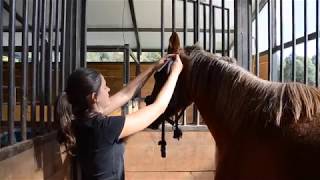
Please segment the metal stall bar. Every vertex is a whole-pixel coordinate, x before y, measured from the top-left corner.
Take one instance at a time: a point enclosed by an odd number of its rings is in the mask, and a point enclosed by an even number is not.
[[[258,28],[259,22],[259,9],[260,11],[259,2],[258,0],[255,0],[255,16],[256,20],[255,27],[255,61],[256,65],[255,66],[255,70],[256,76],[260,77],[260,62],[259,45],[259,32]],[[249,66],[251,66],[250,64],[249,62]]]
[[[292,48],[292,81],[295,82],[296,82],[296,51],[295,53],[296,48],[296,44],[295,29],[295,0],[292,0],[292,39],[293,43]]]
[[[316,78],[315,76],[316,87],[319,87],[319,70],[320,72],[319,65],[319,39],[320,35],[319,32],[320,34],[319,27],[319,15],[320,17],[319,8],[319,0],[316,0],[316,70],[315,74]]]
[[[212,17],[213,15],[212,20],[212,32],[213,30],[212,39],[212,52],[215,53],[216,53],[216,33],[215,18],[215,7],[212,7]]]
[[[79,61],[80,57],[80,53],[76,50],[80,50],[79,49],[78,43],[80,38],[79,35],[80,35],[78,32],[78,0],[73,0],[71,7],[73,10],[71,15],[72,25],[73,23],[72,27],[71,36],[72,38],[70,43],[72,48],[70,48],[71,54],[71,62],[69,75],[78,67],[80,67]]]
[[[206,25],[207,27],[206,20],[207,20],[206,15],[206,7],[207,6],[203,5],[203,46],[204,50],[207,50],[206,41],[207,43],[206,39],[207,41],[207,29]]]
[[[212,21],[214,14],[213,16],[212,9],[213,9],[212,4],[212,0],[209,0],[209,52],[212,53]]]
[[[81,6],[82,7],[81,14],[81,41],[80,46],[81,52],[80,56],[81,62],[81,67],[86,67],[87,65],[86,61],[87,47],[86,36],[87,36],[86,32],[87,28],[86,16],[87,12],[87,0],[83,0]]]
[[[74,50],[73,52],[74,44],[74,39],[73,35],[75,27],[74,26],[73,20],[74,14],[74,7],[73,5],[75,0],[65,0],[67,1],[66,8],[67,9],[66,14],[66,38],[65,45],[66,43],[65,54],[65,58],[66,58],[64,62],[65,63],[65,67],[63,70],[65,71],[65,75],[68,77],[71,73],[73,68],[74,60]]]
[[[247,23],[248,34],[247,38],[248,48],[247,52],[248,56],[248,68],[247,66],[248,71],[251,71],[252,57],[252,1],[249,1],[247,4],[248,11],[247,12],[247,19],[248,25]]]
[[[222,31],[222,40],[221,38],[222,42],[222,54],[224,57],[225,53],[225,0],[221,0],[222,7],[221,7],[222,23],[222,29],[221,27]]]
[[[184,0],[183,5],[183,39],[184,47],[187,46],[187,0]]]
[[[3,18],[0,18],[0,107],[0,131],[2,128],[2,121],[3,103],[3,61],[2,57],[3,51]],[[0,17],[3,17],[3,0],[0,0]],[[1,142],[2,144],[1,139],[0,137],[0,149],[1,147]]]
[[[67,0],[62,0],[62,8],[61,13],[62,11],[61,28],[61,43],[60,62],[60,71],[61,76],[60,85],[60,91],[63,92],[65,88],[65,66],[66,48],[66,16]]]
[[[161,41],[160,39],[161,43],[160,41],[161,49],[161,57],[165,56],[164,55],[164,0],[161,0],[161,23],[160,21],[161,25]]]
[[[196,12],[197,14],[196,9],[196,2],[193,2],[193,43],[194,45],[197,41],[197,40],[196,35],[197,37],[196,32]]]
[[[183,3],[183,46],[186,47],[187,45],[187,0],[184,0]],[[183,125],[187,125],[187,121],[186,116],[187,118],[186,114],[186,110],[184,110],[182,118],[183,119],[182,123]]]
[[[41,21],[41,35],[40,39],[41,43],[41,50],[40,69],[40,112],[40,123],[41,127],[44,127],[45,113],[45,81],[46,83],[45,75],[45,71],[46,53],[46,8],[47,0],[43,0],[42,2]]]
[[[47,61],[47,68],[46,72],[47,72],[46,80],[47,86],[46,84],[46,89],[47,107],[47,120],[49,128],[51,127],[52,119],[53,119],[52,106],[52,83],[53,78],[52,77],[52,69],[53,55],[52,57],[53,51],[52,47],[53,45],[52,41],[53,31],[53,16],[54,16],[53,12],[54,4],[53,0],[50,0],[49,9],[49,25],[48,44],[48,53],[49,53]]]
[[[40,0],[38,8],[39,8],[38,15],[38,25],[37,30],[38,36],[37,43],[38,49],[37,65],[36,70],[37,68],[37,77],[36,81],[37,95],[37,104],[38,108],[39,108],[41,96],[40,96],[41,74],[41,48],[42,50],[41,45],[42,47],[41,43],[42,31],[41,33],[42,27],[42,10],[43,4],[42,6],[43,1],[41,0]],[[35,128],[35,133],[37,133],[36,130],[40,128],[36,127]],[[37,118],[40,118],[40,114],[38,114]],[[37,113],[39,113],[38,111]]]
[[[307,52],[308,44],[308,40],[307,23],[307,0],[304,0],[304,41],[305,39],[304,44],[304,83],[307,84],[308,84],[308,67],[307,69],[308,64],[307,59],[308,59],[307,55],[308,56]]]
[[[22,140],[26,140],[27,138],[27,118],[28,98],[27,94],[28,90],[28,31],[28,5],[28,1],[23,1],[23,24],[22,43],[23,48],[22,51],[22,71],[23,77],[22,82],[22,86],[21,107],[21,114],[20,112],[21,120],[21,128]]]
[[[200,0],[196,0],[195,8],[195,12],[196,12],[194,15],[196,21],[195,26],[195,30],[194,30],[196,35],[195,37],[197,42],[199,41],[200,31]]]
[[[176,32],[176,25],[175,27],[176,21],[176,15],[175,11],[176,7],[176,0],[172,0],[172,32]]]
[[[11,145],[15,143],[14,129],[15,113],[16,100],[15,87],[15,27],[16,17],[15,19],[16,11],[16,2],[15,0],[11,0],[10,3],[9,27],[9,60],[8,58],[9,64],[9,85],[8,92],[9,90],[8,97],[8,122],[9,140],[9,144]]]
[[[199,22],[200,4],[200,0],[196,0],[196,3],[193,5],[195,6],[194,11],[195,9],[194,17],[195,23],[194,21],[195,26],[194,31],[194,39],[195,37],[194,41],[196,42],[199,41],[199,35],[200,31]],[[194,102],[193,107],[193,123],[196,123],[196,125],[200,125],[200,120],[197,107],[196,106]]]
[[[284,47],[283,36],[283,0],[280,0],[280,49],[281,47],[280,52],[280,82],[284,82],[284,74],[283,59],[284,61],[283,56]]]
[[[230,11],[228,8],[227,13],[227,56],[230,56]]]
[[[130,49],[129,44],[126,44],[124,45],[123,54],[124,61],[123,66],[123,86],[126,86],[128,83],[130,79]],[[122,106],[122,114],[123,116],[127,114],[128,114],[129,110],[128,107],[128,103],[126,103],[126,104]]]
[[[37,71],[38,51],[38,42],[39,38],[38,25],[38,20],[39,2],[36,0],[33,3],[33,12],[32,19],[33,23],[32,30],[32,80],[33,78],[32,84],[32,88],[31,107],[31,118],[32,134],[34,134],[34,132],[36,124],[36,118],[37,90],[37,80],[36,82],[37,76]]]
[[[56,4],[55,21],[56,22],[55,27],[55,58],[54,56],[55,62],[55,81],[55,95],[53,96],[57,97],[59,93],[59,52],[60,46],[59,42],[60,38],[60,21],[61,17],[60,10],[60,0],[56,0]]]
[[[273,51],[272,53],[273,44],[272,27],[273,29],[272,24],[272,0],[269,0],[268,5],[268,80],[272,80],[272,65],[273,58],[272,60]]]

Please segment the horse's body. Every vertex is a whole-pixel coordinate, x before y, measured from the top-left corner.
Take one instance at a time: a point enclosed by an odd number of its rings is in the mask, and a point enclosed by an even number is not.
[[[320,180],[320,92],[317,88],[297,83],[279,83],[266,81],[258,78],[235,64],[231,58],[215,56],[200,49],[196,46],[186,48],[180,55],[184,67],[177,83],[176,88],[170,103],[164,115],[169,116],[182,110],[193,102],[195,103],[216,142],[217,151],[216,158],[217,166],[215,180]],[[155,97],[161,86],[164,82],[157,82],[151,96]],[[177,34],[173,33],[170,44],[178,44]]]
[[[294,83],[278,83],[261,80],[234,64],[225,61],[226,58],[218,57],[200,50],[195,50],[187,57],[182,56],[185,68],[180,79],[181,83],[175,93],[186,92],[186,98],[195,103],[215,140],[217,147],[217,159],[216,180],[245,180],[264,179],[268,180],[305,179],[320,179],[320,96],[320,91],[316,88]]]

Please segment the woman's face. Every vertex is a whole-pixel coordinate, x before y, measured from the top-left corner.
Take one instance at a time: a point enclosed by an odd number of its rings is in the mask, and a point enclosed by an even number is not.
[[[106,82],[103,76],[101,75],[100,74],[101,78],[101,85],[97,95],[97,102],[96,102],[99,107],[100,108],[104,109],[105,108],[110,104],[109,95],[110,89],[106,84]]]

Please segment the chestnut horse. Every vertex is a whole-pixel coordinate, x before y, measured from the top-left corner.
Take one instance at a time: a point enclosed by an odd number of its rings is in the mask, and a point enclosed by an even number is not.
[[[174,94],[166,112],[166,116],[172,116],[194,102],[198,108],[202,117],[216,142],[217,153],[216,158],[217,166],[215,180],[281,180],[320,180],[320,92],[317,88],[298,83],[282,83],[266,81],[259,78],[237,65],[232,58],[219,56],[206,52],[196,45],[180,51],[180,56],[184,67],[176,86]],[[156,84],[163,84],[163,82],[156,81]],[[172,36],[178,36],[174,32]]]

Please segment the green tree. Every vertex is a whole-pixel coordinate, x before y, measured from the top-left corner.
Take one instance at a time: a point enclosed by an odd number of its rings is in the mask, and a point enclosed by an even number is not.
[[[99,53],[100,55],[99,59],[100,59],[101,62],[105,62],[110,61],[110,56],[108,52],[103,52]]]
[[[145,62],[153,62],[158,61],[161,57],[160,53],[158,52],[143,52],[141,58],[142,61]]]
[[[296,77],[296,81],[299,82],[303,83],[304,81],[304,57],[302,56],[296,56]],[[284,81],[289,82],[291,81],[292,75],[292,54],[290,55],[284,59]],[[308,80],[308,84],[313,85],[315,84],[315,66],[314,62],[315,62],[313,59],[314,57],[310,58],[307,58],[307,62]]]

